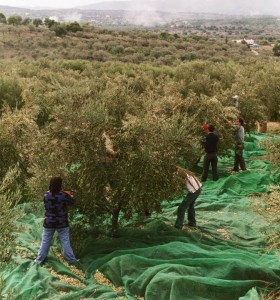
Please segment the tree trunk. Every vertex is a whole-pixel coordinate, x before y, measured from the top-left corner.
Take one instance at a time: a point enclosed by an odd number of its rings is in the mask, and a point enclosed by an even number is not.
[[[119,204],[118,207],[113,210],[112,215],[112,219],[111,236],[114,237],[119,237],[119,231],[118,233],[119,225],[119,216],[121,209],[121,204]]]

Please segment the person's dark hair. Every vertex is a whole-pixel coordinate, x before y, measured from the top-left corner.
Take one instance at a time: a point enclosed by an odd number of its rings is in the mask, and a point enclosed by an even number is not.
[[[209,132],[213,132],[215,130],[215,126],[213,124],[209,124],[208,128]]]
[[[239,123],[243,126],[244,125],[244,121],[240,116],[238,119]]]
[[[52,192],[54,194],[59,193],[62,189],[62,178],[60,177],[52,177],[50,181],[49,188],[50,192]]]

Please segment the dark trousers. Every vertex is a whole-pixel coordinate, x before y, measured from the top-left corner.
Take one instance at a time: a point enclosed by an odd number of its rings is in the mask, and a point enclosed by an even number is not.
[[[196,224],[195,213],[194,205],[197,198],[200,194],[201,193],[201,189],[200,189],[193,193],[188,192],[188,193],[179,206],[177,212],[177,218],[175,223],[175,227],[179,229],[182,229],[184,221],[185,215],[186,210],[188,210],[188,223],[193,226],[197,225]]]
[[[235,147],[234,168],[233,166],[233,170],[235,171],[239,171],[239,166],[241,170],[246,170],[245,160],[244,159],[243,154],[244,144],[237,144]]]
[[[218,171],[217,166],[218,160],[217,153],[215,152],[213,153],[206,153],[204,157],[203,166],[203,170],[201,179],[202,181],[206,181],[208,176],[208,173],[210,165],[211,163],[212,173],[212,177],[214,181],[218,180]]]

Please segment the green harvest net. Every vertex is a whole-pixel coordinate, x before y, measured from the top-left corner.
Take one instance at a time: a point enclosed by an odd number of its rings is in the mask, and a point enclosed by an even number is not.
[[[245,158],[249,170],[232,175],[227,171],[232,167],[233,157],[220,159],[219,164],[220,178],[216,183],[209,179],[203,186],[203,192],[197,200],[196,209],[198,228],[192,229],[185,228],[181,231],[173,228],[180,199],[171,203],[163,202],[163,212],[144,219],[127,223],[121,228],[121,238],[112,238],[104,236],[100,239],[89,236],[83,251],[79,254],[81,263],[84,267],[83,271],[70,267],[58,255],[54,248],[50,251],[47,263],[43,266],[36,265],[33,261],[40,243],[43,219],[31,213],[26,205],[26,215],[19,220],[24,229],[17,237],[18,246],[30,254],[25,258],[21,255],[15,256],[16,265],[1,271],[1,275],[5,281],[3,298],[20,299],[144,299],[150,300],[167,299],[179,300],[184,299],[198,300],[213,299],[229,300],[233,299],[254,300],[260,299],[260,291],[278,291],[280,284],[280,262],[277,253],[266,253],[266,233],[273,230],[265,219],[252,210],[250,194],[265,193],[269,184],[279,184],[280,173],[273,170],[268,162],[252,156],[265,154],[258,146],[258,141],[265,136],[261,134],[247,135]]]

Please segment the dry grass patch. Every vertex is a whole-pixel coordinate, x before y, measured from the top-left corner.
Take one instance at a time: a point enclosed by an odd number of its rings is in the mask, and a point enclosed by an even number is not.
[[[264,293],[265,292],[261,293],[260,297],[261,296],[260,300],[280,300],[280,291],[276,291],[278,292]]]
[[[280,135],[280,122],[268,122],[267,125],[267,133],[270,134],[276,135]]]
[[[271,228],[275,228],[275,226],[279,226],[280,222],[280,186],[269,186],[269,193],[261,196],[253,197],[252,200],[252,204],[253,210],[262,215],[267,219],[268,223],[272,225]],[[280,251],[280,231],[279,229],[272,232],[267,233],[267,240],[269,244],[268,250],[273,250]]]
[[[93,276],[98,283],[102,285],[104,285],[110,287],[113,291],[118,292],[122,292],[124,291],[124,287],[115,287],[111,281],[105,277],[103,273],[102,274],[99,270],[95,270],[97,271],[93,274]]]

